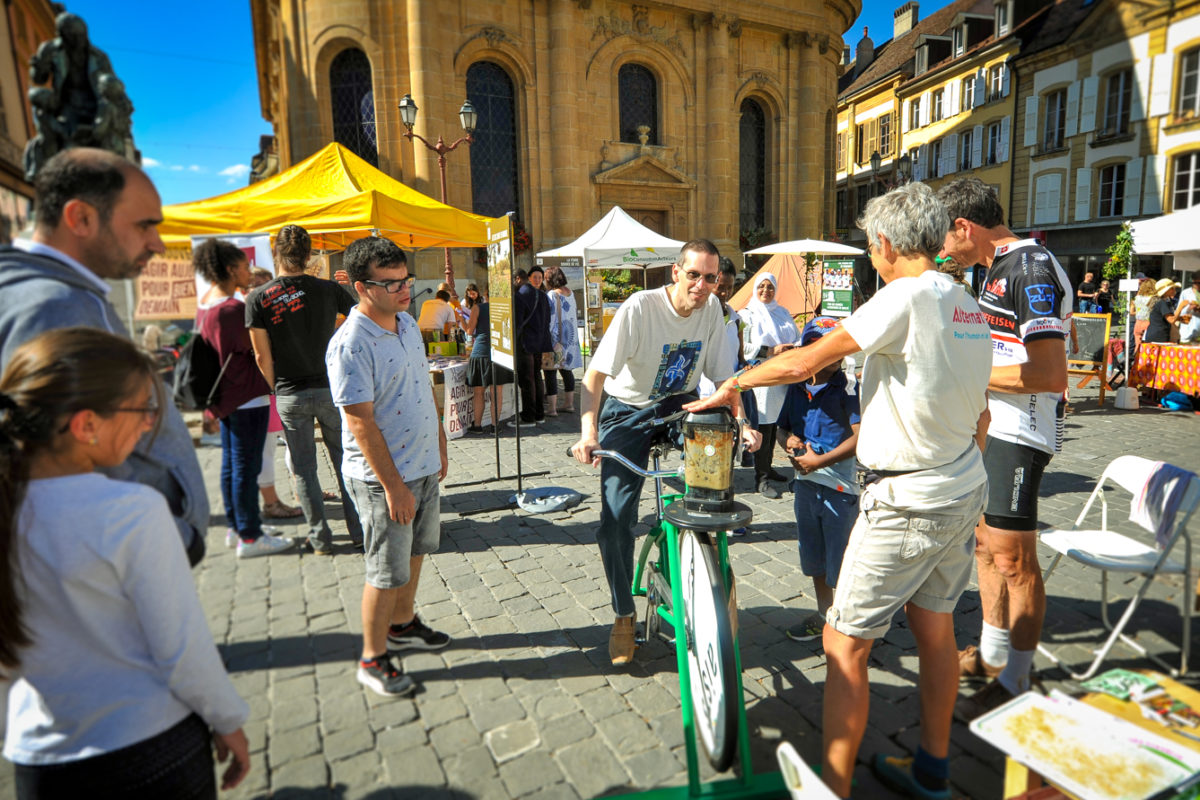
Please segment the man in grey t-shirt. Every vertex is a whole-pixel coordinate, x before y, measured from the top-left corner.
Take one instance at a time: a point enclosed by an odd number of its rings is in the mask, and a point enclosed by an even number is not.
[[[665,288],[637,292],[622,305],[600,345],[583,380],[584,390],[581,418],[581,438],[571,450],[579,462],[597,464],[591,453],[597,449],[615,450],[645,469],[649,457],[650,425],[655,418],[677,412],[683,403],[696,398],[695,391],[702,373],[717,383],[733,375],[733,363],[720,302],[712,293],[719,279],[719,253],[711,241],[699,239],[685,243],[672,269],[673,283]],[[609,652],[614,666],[630,663],[635,648],[633,619],[635,610],[632,594],[633,554],[633,527],[644,480],[611,460],[601,465],[602,505],[597,540],[609,585],[616,619],[610,635]],[[762,437],[746,425],[743,429],[751,450],[756,449]],[[602,391],[609,394],[602,411],[599,407]],[[735,415],[741,416],[740,404],[734,407]]]

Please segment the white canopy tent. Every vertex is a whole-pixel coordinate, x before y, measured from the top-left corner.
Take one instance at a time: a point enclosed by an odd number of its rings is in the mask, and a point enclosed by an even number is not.
[[[838,243],[812,239],[803,239],[777,243],[746,251],[745,255],[767,254],[804,255],[811,253],[817,255],[846,256],[859,256],[864,255],[864,251],[854,247]]]
[[[1154,255],[1161,254],[1174,256],[1174,269],[1185,273],[1200,269],[1200,239],[1196,236],[1200,227],[1200,204],[1184,210],[1149,219],[1133,222],[1134,251],[1140,255]]]
[[[639,223],[618,206],[615,206],[586,232],[570,244],[536,253],[538,258],[582,258],[586,268],[608,268],[623,269],[668,266],[674,263],[684,243],[659,234]]]

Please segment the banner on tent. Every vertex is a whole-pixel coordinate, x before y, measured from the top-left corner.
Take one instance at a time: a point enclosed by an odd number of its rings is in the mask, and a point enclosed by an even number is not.
[[[487,220],[488,235],[487,258],[489,281],[488,292],[489,300],[491,357],[493,362],[511,370],[515,369],[514,353],[513,260],[511,216]]]
[[[823,268],[821,313],[828,316],[839,317],[851,316],[853,309],[853,281],[853,260],[825,260]]]
[[[195,318],[197,297],[190,248],[171,248],[151,259],[136,280],[136,302],[134,316],[135,320],[175,320]]]

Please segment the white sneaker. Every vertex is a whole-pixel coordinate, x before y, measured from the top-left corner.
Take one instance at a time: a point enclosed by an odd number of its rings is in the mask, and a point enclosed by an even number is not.
[[[237,558],[242,559],[270,555],[287,550],[294,546],[294,542],[288,538],[273,536],[265,533],[253,542],[240,541],[237,547]]]
[[[225,543],[227,548],[232,549],[238,547],[240,539],[235,530],[231,528],[226,528]],[[260,525],[263,534],[275,536],[279,531],[279,527],[268,525]]]

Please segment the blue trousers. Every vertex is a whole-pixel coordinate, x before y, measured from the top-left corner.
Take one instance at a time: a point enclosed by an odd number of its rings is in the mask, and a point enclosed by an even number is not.
[[[601,462],[601,512],[597,541],[609,586],[613,610],[618,615],[627,616],[636,613],[632,592],[634,552],[633,526],[637,523],[639,501],[645,479],[634,474],[618,463],[606,459]],[[696,399],[695,395],[672,395],[658,403],[639,410],[609,396],[602,409],[598,425],[600,448],[618,452],[643,469],[647,466],[652,435],[650,424],[655,418],[675,413],[685,403]]]
[[[257,478],[261,471],[263,450],[269,423],[269,406],[234,411],[221,421],[222,463],[220,477],[222,497],[228,525],[245,541],[257,540],[262,534]]]

